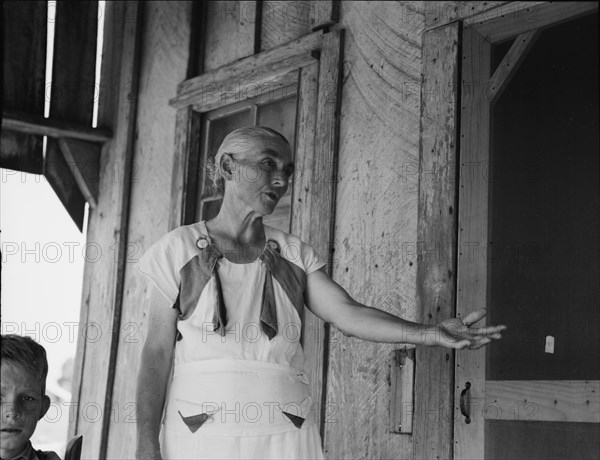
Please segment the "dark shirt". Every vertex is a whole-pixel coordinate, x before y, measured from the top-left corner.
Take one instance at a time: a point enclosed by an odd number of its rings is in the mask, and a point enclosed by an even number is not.
[[[33,449],[31,442],[28,442],[20,453],[15,456],[11,458],[3,459],[5,458],[0,459],[1,460],[61,460],[59,456],[53,451],[48,451],[44,452],[40,450]]]

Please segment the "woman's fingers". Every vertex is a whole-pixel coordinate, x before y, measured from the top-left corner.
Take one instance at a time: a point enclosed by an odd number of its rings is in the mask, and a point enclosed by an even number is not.
[[[467,326],[470,326],[475,323],[479,321],[486,316],[488,310],[484,309],[478,309],[468,314],[463,320],[463,324]]]
[[[498,333],[506,329],[506,326],[502,325],[498,325],[500,326],[492,326],[481,328],[472,328],[468,329],[474,334],[479,335],[490,335]]]

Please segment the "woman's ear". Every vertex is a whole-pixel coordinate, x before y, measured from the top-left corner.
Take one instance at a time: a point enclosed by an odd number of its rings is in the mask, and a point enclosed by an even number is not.
[[[49,409],[51,403],[50,399],[47,395],[43,395],[40,409],[40,413],[38,419],[39,420],[41,420],[45,415]]]
[[[232,165],[233,161],[232,157],[228,154],[223,154],[220,159],[220,163],[219,168],[224,179],[225,180],[231,180],[233,177],[233,169]]]

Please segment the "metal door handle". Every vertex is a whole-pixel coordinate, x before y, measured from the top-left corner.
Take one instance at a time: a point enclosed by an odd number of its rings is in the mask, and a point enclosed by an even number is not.
[[[471,386],[470,382],[466,382],[465,387],[462,391],[460,397],[460,403],[459,401],[460,410],[462,414],[465,418],[465,423],[469,425],[471,421],[469,411],[468,411],[466,399],[467,399],[467,394]]]

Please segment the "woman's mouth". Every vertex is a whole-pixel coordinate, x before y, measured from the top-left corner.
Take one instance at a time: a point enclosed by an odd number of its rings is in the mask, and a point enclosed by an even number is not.
[[[278,199],[278,197],[276,193],[272,192],[267,192],[264,194],[268,196],[267,197],[273,201],[277,201]]]

